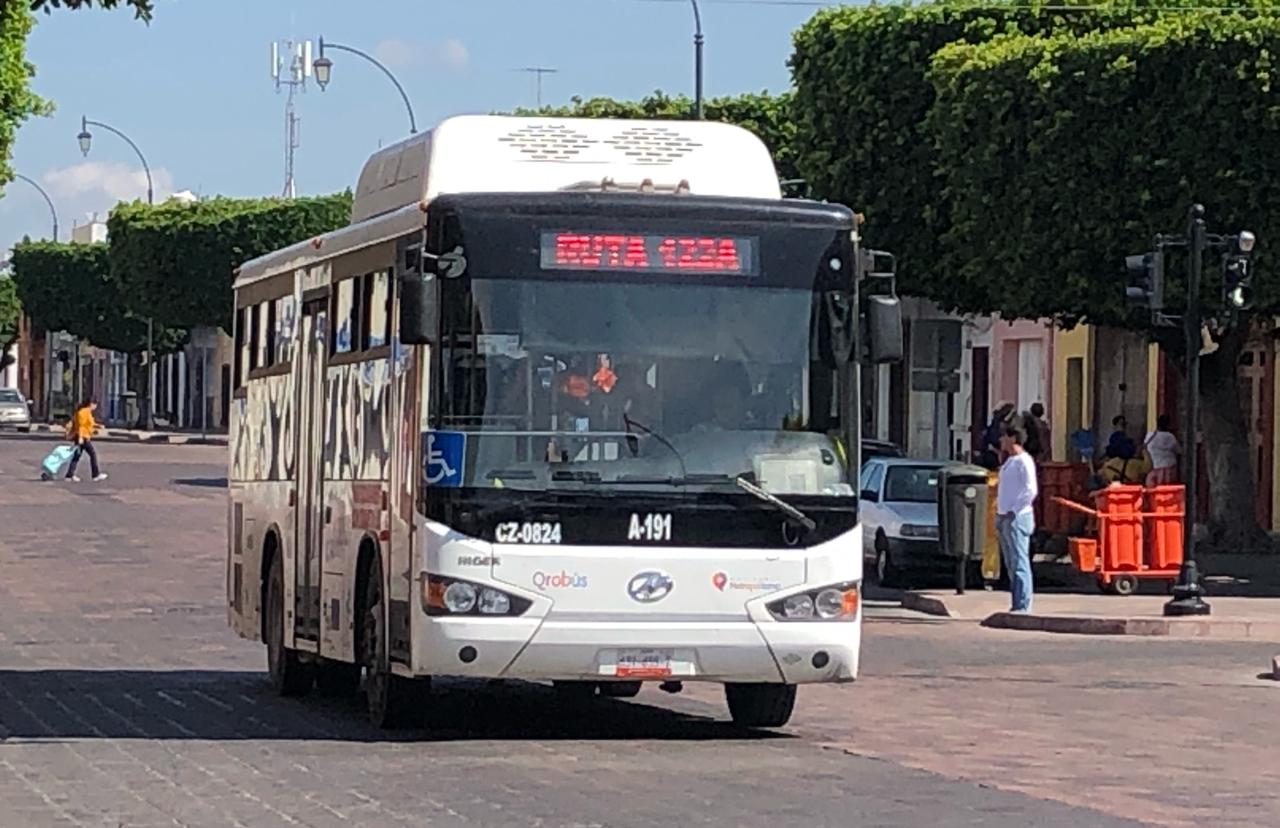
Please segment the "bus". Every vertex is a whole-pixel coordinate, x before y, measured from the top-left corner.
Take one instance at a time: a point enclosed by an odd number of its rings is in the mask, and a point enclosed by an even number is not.
[[[799,684],[854,681],[858,673],[862,617],[862,555],[857,492],[861,414],[859,366],[901,360],[902,337],[891,255],[861,248],[855,213],[835,204],[783,199],[772,159],[760,139],[742,128],[719,123],[459,116],[371,156],[357,179],[350,225],[242,264],[234,279],[234,387],[229,441],[227,586],[229,623],[240,636],[265,643],[270,680],[280,694],[366,695],[369,719],[380,728],[412,725],[429,709],[431,676],[550,682],[567,699],[632,696],[648,681],[676,693],[687,681],[720,683],[735,724],[775,728],[789,721]]]

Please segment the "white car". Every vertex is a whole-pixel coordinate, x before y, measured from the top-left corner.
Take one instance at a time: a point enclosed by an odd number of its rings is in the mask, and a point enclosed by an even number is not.
[[[0,428],[14,428],[24,433],[31,431],[31,415],[29,403],[18,390],[11,388],[0,388]]]
[[[951,464],[945,461],[916,460],[898,457],[875,457],[864,463],[860,476],[860,513],[864,534],[864,555],[866,567],[882,586],[896,587],[905,585],[905,576],[909,571],[927,569],[942,572],[952,565],[949,558],[944,557],[939,540],[937,493],[939,470]]]

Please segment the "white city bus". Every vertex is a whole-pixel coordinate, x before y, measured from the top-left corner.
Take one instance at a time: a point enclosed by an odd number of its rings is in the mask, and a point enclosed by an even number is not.
[[[726,124],[464,116],[373,155],[361,172],[349,226],[244,264],[235,281],[236,386],[230,439],[228,592],[230,625],[242,636],[266,642],[271,680],[282,694],[354,694],[363,677],[371,720],[386,727],[413,720],[430,701],[422,691],[431,676],[546,680],[569,696],[634,695],[642,681],[723,683],[735,723],[779,727],[790,718],[798,683],[853,681],[860,661],[862,558],[856,491],[860,414],[858,362],[900,359],[901,335],[891,269],[875,275],[857,244],[854,215],[842,206],[782,199],[771,157],[755,135]]]

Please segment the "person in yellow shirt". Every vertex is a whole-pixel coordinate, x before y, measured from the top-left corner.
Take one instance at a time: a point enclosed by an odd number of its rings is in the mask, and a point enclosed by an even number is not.
[[[97,401],[89,397],[78,407],[67,427],[67,438],[77,446],[71,459],[66,475],[67,480],[78,482],[81,480],[75,473],[82,454],[88,454],[90,462],[92,479],[98,482],[107,479],[107,474],[101,473],[95,447],[91,441],[99,428],[92,413],[97,409]]]

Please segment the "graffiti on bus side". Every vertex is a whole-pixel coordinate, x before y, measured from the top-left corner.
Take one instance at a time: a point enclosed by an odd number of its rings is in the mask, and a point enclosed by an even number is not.
[[[324,463],[326,478],[340,480],[383,480],[389,478],[391,411],[391,389],[390,364],[388,360],[371,360],[365,362],[332,367],[327,372]]]
[[[247,481],[283,480],[292,478],[294,470],[294,384],[290,374],[255,380],[247,384],[245,397],[236,400],[233,406],[230,433],[232,448],[231,479]]]

